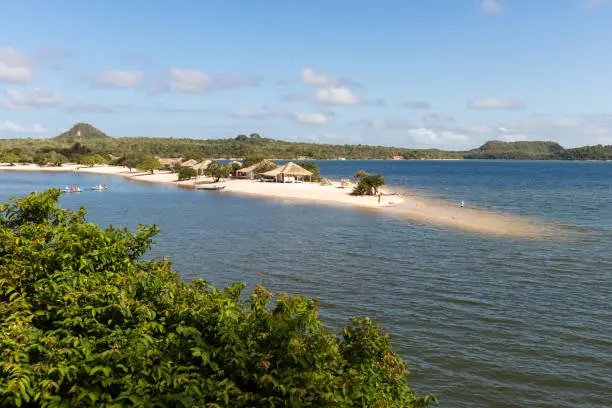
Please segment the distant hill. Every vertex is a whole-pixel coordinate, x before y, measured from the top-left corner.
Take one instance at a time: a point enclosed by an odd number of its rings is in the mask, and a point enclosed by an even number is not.
[[[467,159],[550,159],[557,158],[565,149],[559,144],[555,142],[535,141],[506,142],[500,141],[489,141],[476,149],[466,152],[464,157]]]
[[[106,139],[111,137],[100,130],[89,124],[85,123],[77,123],[71,128],[65,132],[54,138],[54,140],[65,141],[83,141],[95,139]]]

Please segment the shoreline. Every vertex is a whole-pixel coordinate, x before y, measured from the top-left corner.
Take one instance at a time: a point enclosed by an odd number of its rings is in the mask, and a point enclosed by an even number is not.
[[[245,196],[289,200],[301,203],[348,206],[359,209],[367,209],[376,211],[425,224],[483,234],[531,239],[544,239],[559,238],[560,233],[551,226],[547,226],[536,220],[478,209],[457,207],[449,205],[429,203],[414,197],[409,193],[396,194],[391,186],[382,189],[383,193],[380,205],[377,196],[350,196],[351,187],[340,188],[340,183],[336,181],[324,186],[317,183],[274,183],[237,179],[228,179],[215,183],[209,177],[199,177],[195,180],[178,181],[176,173],[161,170],[153,174],[142,172],[131,172],[126,167],[102,165],[87,167],[79,165],[64,165],[60,167],[43,167],[35,165],[0,165],[0,171],[31,172],[65,172],[120,176],[127,180],[159,184],[175,185],[181,188],[195,189],[199,187],[226,186],[216,194],[230,193]]]

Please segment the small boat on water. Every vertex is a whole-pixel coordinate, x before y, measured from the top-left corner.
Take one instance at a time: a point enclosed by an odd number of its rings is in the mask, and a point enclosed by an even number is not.
[[[98,185],[91,187],[91,190],[100,191],[107,190],[108,188],[109,187],[105,184],[103,185]]]
[[[69,193],[67,192],[74,193],[80,192],[82,191],[79,186],[66,186],[63,190],[63,192]]]
[[[198,190],[217,191],[224,189],[227,186],[212,186],[210,187],[198,187]]]

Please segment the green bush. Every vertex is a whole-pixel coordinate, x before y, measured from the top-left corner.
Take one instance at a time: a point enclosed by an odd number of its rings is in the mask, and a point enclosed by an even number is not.
[[[355,177],[358,181],[351,194],[357,196],[370,195],[374,195],[378,194],[379,188],[385,185],[385,180],[383,176],[379,174],[371,174],[367,173],[360,169],[355,175]]]
[[[197,176],[198,174],[197,170],[191,167],[177,166],[175,170],[178,176],[178,181],[187,180]]]
[[[8,151],[6,152],[2,152],[0,155],[0,162],[3,163],[7,163],[12,164],[16,163],[20,161],[20,156],[17,154],[13,152]]]
[[[300,166],[309,171],[312,173],[312,180],[310,181],[318,181],[320,178],[320,169],[316,163],[312,161],[305,161],[301,162],[297,162],[296,164],[300,165]]]
[[[73,211],[62,210],[58,204],[60,190],[50,190],[0,204],[0,407],[59,407],[111,406],[172,407],[424,407],[435,397],[418,397],[407,386],[405,362],[391,351],[388,335],[368,319],[353,319],[339,338],[323,326],[318,318],[316,300],[272,294],[259,285],[246,301],[243,296],[244,284],[235,284],[224,289],[215,289],[204,281],[183,282],[166,259],[142,260],[157,231],[155,226],[139,227],[136,233],[113,227],[103,228],[87,222],[85,210]]]
[[[137,163],[136,166],[139,170],[151,172],[149,173],[153,174],[154,170],[158,170],[158,169],[162,168],[162,166],[158,159],[157,159],[153,157],[147,157],[149,156],[141,158]]]
[[[226,178],[230,176],[233,170],[232,164],[223,164],[217,161],[212,161],[209,165],[204,171],[205,175],[213,178],[214,182],[218,182],[222,178]]]
[[[53,151],[46,153],[37,153],[33,159],[34,163],[42,166],[49,165],[57,166],[61,166],[62,164],[67,162],[67,158],[61,154]]]
[[[78,161],[79,164],[82,164],[86,166],[92,167],[97,164],[102,164],[106,163],[106,159],[102,156],[99,154],[86,154],[88,155],[81,156],[79,160]]]

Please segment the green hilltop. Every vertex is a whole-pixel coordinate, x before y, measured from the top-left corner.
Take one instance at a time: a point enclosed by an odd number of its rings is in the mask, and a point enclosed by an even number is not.
[[[89,124],[85,123],[77,123],[66,131],[55,137],[54,140],[63,141],[80,141],[87,140],[98,139],[111,138],[108,135],[99,129]]]

